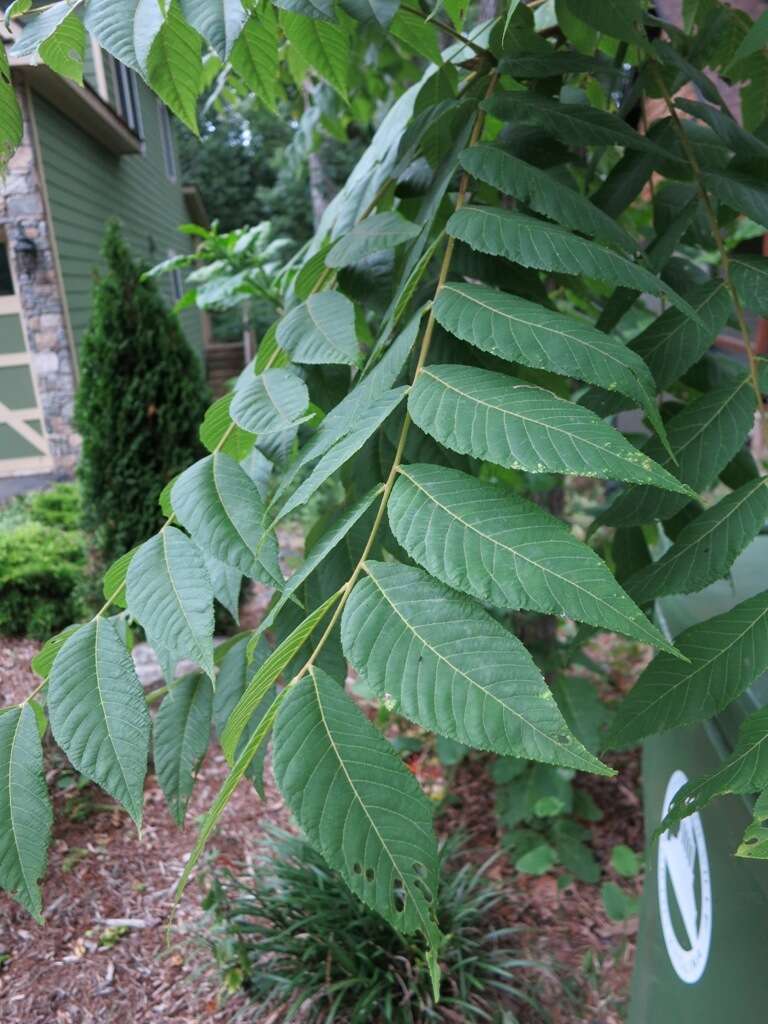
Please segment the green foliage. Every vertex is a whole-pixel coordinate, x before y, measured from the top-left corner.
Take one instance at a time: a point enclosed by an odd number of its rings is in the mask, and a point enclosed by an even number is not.
[[[717,1],[686,15],[689,30],[658,46],[643,4],[557,3],[559,33],[539,36],[527,5],[508,6],[493,24],[465,27],[461,10],[395,10],[395,4],[282,0],[276,5],[171,3],[144,16],[135,4],[85,0],[85,22],[99,42],[141,73],[187,122],[198,96],[217,75],[216,94],[230,100],[261,87],[267,107],[287,103],[309,137],[319,125],[342,143],[355,118],[378,125],[369,146],[321,217],[315,237],[265,288],[280,314],[230,396],[209,410],[200,435],[210,455],[182,454],[172,427],[192,431],[192,354],[161,379],[154,327],[168,324],[111,234],[119,271],[100,299],[92,338],[119,339],[121,360],[90,361],[85,395],[142,387],[139,420],[104,413],[86,446],[86,509],[112,531],[118,524],[104,456],[126,509],[129,468],[148,502],[178,472],[162,498],[167,522],[153,538],[154,519],[112,545],[114,553],[141,543],[131,560],[114,568],[113,603],[142,625],[167,669],[191,655],[211,681],[226,668],[226,700],[211,710],[231,771],[206,815],[179,886],[181,892],[237,783],[249,772],[258,780],[264,745],[271,735],[276,782],[310,840],[366,905],[405,934],[420,931],[435,992],[442,949],[437,852],[429,804],[412,776],[343,688],[350,662],[382,702],[448,739],[535,761],[503,760],[517,863],[543,872],[558,860],[574,873],[595,875],[582,824],[595,808],[575,808],[574,769],[611,774],[594,753],[603,742],[625,744],[664,728],[700,721],[733,701],[766,666],[765,592],[669,642],[636,605],[670,589],[693,590],[724,574],[758,527],[765,497],[744,446],[763,404],[765,369],[752,352],[742,305],[760,309],[763,264],[731,253],[768,218],[763,133],[732,124],[709,71],[726,72],[755,112],[754,86],[767,72],[762,47],[736,59],[750,19]],[[591,629],[614,629],[654,645],[659,652],[615,715],[607,741],[600,703],[563,674],[548,683],[510,626],[522,609],[585,622],[573,641],[538,654],[544,664],[575,653]],[[108,607],[44,654],[59,693],[110,685],[117,719],[136,693]],[[516,492],[541,493],[571,473],[612,482],[610,504],[595,518],[603,555]],[[750,717],[733,757],[711,779],[693,780],[672,808],[677,818],[721,793],[764,790],[765,716]],[[158,758],[173,812],[180,819],[203,744],[208,701],[202,717],[168,705]],[[268,617],[273,649],[258,630],[214,652],[212,600],[230,594],[242,574],[269,579],[277,590]],[[287,584],[277,566],[274,528],[324,490],[340,498],[309,534],[305,567]],[[117,753],[92,766],[62,714],[56,730],[67,754],[115,792],[134,813],[145,736],[124,765]],[[729,319],[742,330],[748,364],[705,353]],[[702,91],[690,125],[681,123],[672,96],[689,80]],[[625,407],[645,414],[645,441],[604,418]],[[631,126],[633,107],[656,98],[663,114],[641,134]],[[643,527],[671,540],[670,553],[649,570]],[[162,429],[145,449],[136,440],[149,412]],[[603,892],[615,918],[633,912],[608,883]],[[129,360],[147,335],[152,338],[152,361]],[[130,346],[116,309],[131,301]],[[109,642],[109,665],[93,667],[95,646]],[[712,507],[710,490],[721,482],[732,492]],[[426,59],[429,67],[401,61],[404,48]],[[35,37],[32,16],[18,45]],[[221,295],[239,302],[230,279]]]
[[[86,548],[84,535],[78,531],[64,530],[32,520],[11,528],[0,530],[0,633],[43,639],[84,615],[86,611],[81,600],[81,583],[86,567]]]
[[[122,240],[118,224],[111,224],[103,244],[107,271],[94,287],[92,319],[82,343],[80,355],[80,384],[76,405],[76,422],[84,440],[79,472],[82,490],[85,527],[94,534],[97,550],[107,563],[147,538],[163,520],[156,500],[164,485],[189,463],[199,449],[197,426],[204,409],[207,394],[199,359],[183,338],[177,319],[166,310],[154,282],[140,280],[141,271]]]
[[[484,869],[462,864],[461,847],[454,843],[441,853],[442,881],[436,918],[450,939],[441,952],[441,965],[450,982],[444,985],[439,1008],[435,1003],[418,947],[404,939],[378,916],[357,903],[341,879],[306,841],[275,830],[257,854],[269,867],[255,869],[243,879],[216,870],[204,901],[214,921],[205,935],[228,991],[243,989],[259,1004],[259,1013],[279,1012],[283,1021],[295,1020],[299,1006],[306,1006],[302,1018],[311,1024],[328,1020],[328,1013],[340,1014],[352,1024],[365,1024],[375,1012],[377,1020],[391,1024],[413,1024],[444,1019],[442,1009],[468,1022],[483,1022],[502,1009],[529,1003],[535,990],[537,965],[521,959],[516,950],[514,929],[493,927],[494,913],[505,898],[505,890],[487,879]]]
[[[78,529],[82,514],[82,501],[79,485],[71,483],[59,483],[45,490],[34,492],[26,499],[25,505],[27,513],[31,519],[42,524],[70,531]]]

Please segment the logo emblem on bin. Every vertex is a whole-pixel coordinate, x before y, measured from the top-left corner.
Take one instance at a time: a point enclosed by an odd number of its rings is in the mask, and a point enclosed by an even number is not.
[[[657,883],[660,917],[665,946],[675,972],[684,983],[693,984],[701,978],[706,967],[710,948],[712,931],[712,896],[708,856],[702,822],[697,812],[683,819],[676,836],[667,831],[660,837],[658,850]],[[676,770],[669,779],[664,798],[661,819],[665,817],[674,796],[689,781],[683,771]]]

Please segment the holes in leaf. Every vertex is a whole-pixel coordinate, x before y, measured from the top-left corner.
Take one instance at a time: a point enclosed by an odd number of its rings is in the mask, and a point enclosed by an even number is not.
[[[756,836],[751,836],[745,841],[745,845],[750,845],[748,846],[755,845],[758,841],[758,837]]]
[[[369,867],[365,871],[365,877],[367,882],[372,882],[375,877],[375,873],[373,869]]]
[[[427,872],[426,868],[424,864],[420,862],[414,862],[412,865],[412,869],[416,875],[422,878],[426,878]]]
[[[558,738],[558,742],[563,745],[568,745],[571,741],[571,736],[566,733],[562,733]]]
[[[393,883],[393,890],[392,895],[395,912],[399,914],[403,912],[405,908],[405,899],[403,889],[403,884],[401,879],[395,879]]]
[[[414,881],[414,886],[422,895],[427,903],[431,903],[433,899],[432,894],[424,880],[418,876]]]
[[[362,866],[358,863],[357,862],[353,864],[353,872],[359,876],[362,872]]]

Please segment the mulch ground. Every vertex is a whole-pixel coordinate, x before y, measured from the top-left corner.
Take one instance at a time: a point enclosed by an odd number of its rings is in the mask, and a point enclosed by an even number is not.
[[[214,748],[201,769],[184,832],[172,823],[153,775],[147,780],[142,836],[126,815],[94,787],[78,788],[61,755],[50,751],[48,780],[55,800],[55,825],[44,892],[45,924],[39,927],[16,903],[0,895],[0,1021],[7,1024],[193,1024],[243,1021],[266,1023],[258,1008],[237,997],[222,1002],[205,948],[200,886],[190,884],[177,911],[169,942],[166,927],[174,889],[193,841],[196,821],[209,806],[227,771],[223,756]],[[599,886],[575,882],[560,890],[554,873],[537,878],[517,874],[504,857],[490,871],[509,885],[510,897],[504,909],[505,922],[520,926],[521,955],[548,963],[558,981],[545,984],[544,999],[553,1024],[620,1024],[626,1003],[637,921],[615,924],[603,912]],[[605,814],[602,822],[592,827],[593,844],[607,880],[617,880],[608,864],[613,845],[624,842],[639,853],[644,845],[637,754],[627,754],[611,760],[620,773],[613,779],[590,778],[582,780]],[[459,828],[468,835],[471,855],[481,861],[498,848],[490,782],[483,759],[471,759],[460,766],[450,790],[454,798],[438,821],[443,834]],[[231,867],[246,862],[266,823],[288,826],[288,816],[268,773],[266,801],[262,803],[249,785],[241,785],[224,814],[212,847],[212,856]],[[28,662],[38,648],[34,642],[0,639],[0,703],[18,700],[36,684]],[[608,692],[624,690],[644,661],[599,638],[590,653],[603,664]],[[244,615],[247,625],[257,620],[266,602],[263,594],[255,594]],[[640,879],[620,884],[639,892]]]

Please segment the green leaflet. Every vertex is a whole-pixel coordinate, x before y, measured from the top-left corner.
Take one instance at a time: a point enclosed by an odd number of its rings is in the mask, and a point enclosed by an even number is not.
[[[306,17],[313,18],[330,22],[335,20],[335,14],[332,0],[276,0],[276,6],[282,10],[291,11]]]
[[[106,601],[115,607],[126,608],[125,589],[125,584],[128,568],[137,548],[133,548],[118,558],[107,570],[103,578],[102,587],[102,592]]]
[[[233,391],[216,400],[208,409],[199,430],[200,440],[210,453],[219,451],[230,456],[239,462],[246,458],[253,448],[255,441],[255,436],[246,432],[236,425],[230,416],[230,408],[235,396]]]
[[[768,482],[764,477],[749,482],[720,500],[716,505],[702,513],[682,530],[674,543],[660,559],[637,572],[625,584],[625,588],[633,598],[641,604],[665,595],[695,592],[724,577],[737,557],[761,529],[768,515]]]
[[[184,19],[180,11],[178,0],[170,0],[162,24],[153,39],[146,60],[145,77],[152,88],[163,101],[190,129],[193,133],[197,134],[197,100],[201,90],[202,80],[201,37]],[[140,19],[145,16],[142,6]]]
[[[295,373],[285,369],[269,369],[260,375],[243,379],[237,385],[229,411],[234,422],[245,431],[260,439],[296,427],[303,419],[309,405],[309,395],[306,385]]]
[[[739,255],[731,258],[730,263],[731,278],[742,303],[749,310],[760,315],[768,315],[768,259],[760,256]]]
[[[38,51],[39,58],[53,71],[72,80],[79,85],[83,86],[83,67],[86,35],[83,23],[78,14],[73,12],[66,17],[51,35],[40,44]]]
[[[340,597],[342,591],[338,591],[313,610],[275,649],[258,668],[234,708],[220,736],[222,748],[230,763],[234,757],[239,741],[253,714],[261,703],[270,687],[316,627]]]
[[[251,17],[246,23],[231,51],[229,59],[233,69],[266,106],[275,112],[277,100],[277,86],[279,79],[278,38],[277,18],[271,5],[267,4],[260,9],[258,17]]]
[[[175,515],[199,546],[219,560],[237,569],[244,575],[280,586],[283,578],[279,568],[277,540],[264,526],[264,506],[256,485],[239,465],[227,455],[218,453],[203,458],[184,471],[173,486],[171,499]]]
[[[83,624],[72,624],[54,636],[48,639],[42,648],[31,660],[31,668],[44,679],[47,679],[56,656],[66,640],[75,632],[81,628]]]
[[[699,323],[693,320],[681,311],[671,307],[664,312],[629,343],[628,348],[637,354],[647,366],[655,382],[655,389],[660,390],[673,384],[706,353],[728,320],[732,306],[730,295],[721,281],[711,281],[686,290],[685,296],[698,315]],[[579,401],[603,417],[629,407],[618,394],[590,389]]]
[[[670,650],[669,644],[617,583],[607,566],[589,547],[572,536],[567,526],[532,502],[503,489],[457,471],[437,466],[403,466],[387,507],[394,537],[417,562],[449,586],[498,608],[525,609],[566,616]]]
[[[17,900],[42,924],[41,896],[38,883],[45,870],[53,815],[43,772],[43,755],[35,713],[28,704],[3,711],[0,715],[0,886]]]
[[[574,189],[562,184],[542,170],[494,146],[478,145],[463,151],[459,160],[464,169],[474,176],[524,203],[537,212],[550,218],[563,226],[617,245],[632,252],[638,247],[636,241],[610,217]]]
[[[581,147],[588,145],[617,145],[661,155],[667,155],[644,136],[640,135],[618,116],[584,104],[568,104],[528,91],[498,93],[481,105],[490,113],[501,120],[538,124],[564,143]]]
[[[652,273],[621,255],[597,243],[580,237],[559,226],[514,211],[492,207],[468,206],[453,214],[446,227],[448,234],[464,242],[474,249],[495,256],[501,256],[527,267],[594,278],[608,284],[621,285],[655,295],[664,294],[676,306],[695,319],[696,315],[687,302]]]
[[[752,133],[745,131],[734,117],[707,104],[679,97],[675,101],[676,106],[686,112],[706,122],[713,130],[740,159],[753,160],[768,160],[768,145]]]
[[[327,21],[317,20],[283,10],[280,14],[280,22],[288,40],[305,61],[318,72],[342,98],[346,99],[351,58],[349,44],[346,34],[340,26]]]
[[[242,576],[240,570],[220,561],[205,550],[200,549],[211,583],[215,599],[231,614],[235,622],[239,622],[239,605]]]
[[[745,831],[742,842],[736,850],[736,855],[752,859],[768,859],[768,829],[765,824],[768,820],[768,789],[764,789],[755,803],[753,813],[753,821]]]
[[[608,724],[611,720],[614,711],[600,698],[593,682],[589,679],[573,675],[555,677],[550,685],[558,706],[570,729],[591,753],[595,753],[604,747],[603,738]]]
[[[244,634],[234,643],[221,660],[213,702],[213,719],[217,735],[221,738],[231,714],[245,690],[250,679],[258,668],[264,663],[269,655],[269,647],[263,638],[258,642],[251,658],[251,634]],[[237,746],[236,757],[242,753],[276,696],[275,687],[271,686],[251,717]],[[260,796],[264,799],[263,768],[268,745],[265,741],[260,747],[246,771],[247,777],[251,780]]]
[[[274,517],[276,521],[283,518],[306,501],[323,483],[358,451],[392,412],[396,409],[407,391],[405,387],[388,390],[370,400],[365,408],[361,410],[355,428],[346,433],[329,448],[312,469],[308,477],[284,502]]]
[[[756,401],[748,377],[740,381],[720,387],[702,395],[667,422],[667,435],[677,462],[676,466],[654,437],[642,447],[644,452],[675,472],[676,476],[697,493],[710,486],[721,471],[741,447],[752,423]],[[685,498],[667,493],[662,494],[654,487],[630,488],[621,494],[598,518],[600,523],[623,526],[640,525],[656,519],[667,519],[682,509],[687,502]]]
[[[40,46],[47,40],[51,38],[70,15],[72,9],[68,0],[61,0],[49,6],[40,13],[28,18],[21,29],[21,33],[9,50],[9,57],[14,58],[31,57],[38,53]]]
[[[702,179],[707,188],[719,201],[738,212],[743,213],[768,229],[768,191],[762,179],[728,169],[723,172],[706,171],[702,173]]]
[[[651,734],[704,720],[720,711],[744,691],[750,683],[768,667],[768,590],[741,603],[728,612],[691,627],[676,638],[677,647],[691,662],[687,664],[660,653],[644,671],[620,706],[606,742],[607,747],[626,747]]]
[[[4,172],[8,160],[22,140],[23,132],[22,118],[16,95],[15,89],[11,82],[11,74],[5,47],[0,51],[0,171]]]
[[[426,728],[474,747],[609,775],[614,772],[599,762],[571,735],[537,667],[519,640],[468,598],[449,589],[420,570],[394,563],[366,562],[367,577],[357,584],[342,614],[342,641],[347,657],[380,696],[393,698],[400,713]]]
[[[332,247],[325,260],[326,266],[334,268],[343,268],[355,263],[372,254],[393,248],[418,236],[421,230],[420,226],[408,220],[396,211],[389,211],[369,216],[357,224]]]
[[[152,42],[162,23],[162,12],[159,5],[149,0],[88,0],[83,9],[83,17],[85,28],[98,42],[101,47],[122,63],[143,75],[143,70]]]
[[[167,527],[138,549],[129,568],[127,578],[127,600],[130,613],[144,628],[150,644],[168,652],[175,662],[191,656],[212,679],[214,675],[213,650],[213,590],[200,553],[190,539],[178,529]]]
[[[403,934],[421,931],[432,947],[438,946],[440,938],[433,911],[438,883],[437,845],[432,826],[432,807],[414,778],[386,740],[344,693],[342,688],[322,671],[316,670],[291,690],[281,707],[275,726],[273,765],[277,784],[302,829],[328,862],[340,872],[353,892]]]
[[[295,362],[309,364],[344,364],[354,366],[358,364],[360,357],[354,322],[354,306],[348,298],[336,291],[327,291],[311,295],[305,302],[289,311],[278,324],[276,337],[279,346],[290,354]]]
[[[419,374],[409,396],[408,407],[413,420],[420,428],[450,449],[510,468],[523,469],[533,473],[556,472],[621,480],[654,482],[659,486],[690,495],[689,491],[670,474],[629,444],[624,437],[589,411],[548,391],[491,371],[458,365],[429,365]]]
[[[768,707],[759,710],[747,717],[740,726],[738,738],[732,754],[725,760],[717,771],[690,781],[678,791],[672,801],[668,814],[657,830],[659,832],[673,827],[684,818],[706,806],[715,797],[730,794],[744,794],[764,790],[768,785]]]
[[[243,29],[248,18],[248,14],[241,0],[181,0],[181,9],[185,18],[203,37],[223,60],[227,60]],[[260,10],[259,19],[263,15]]]
[[[288,691],[282,691],[274,700],[261,719],[258,726],[234,764],[205,816],[193,849],[186,863],[174,895],[174,905],[179,901],[207,843],[232,795],[268,736],[280,705]]]
[[[768,12],[763,12],[754,22],[742,40],[733,56],[731,63],[735,64],[740,61],[763,49],[768,42]]]
[[[48,699],[48,707],[53,735],[75,769],[97,784],[122,804],[137,824],[141,824],[144,780],[146,773],[150,725],[143,689],[136,674],[132,660],[113,620],[97,617],[69,637],[57,655],[50,673]]]
[[[153,747],[155,770],[171,814],[177,824],[183,826],[188,803],[192,793],[195,775],[208,749],[210,739],[212,708],[212,690],[210,680],[202,673],[192,673],[177,680],[163,700],[154,722]]]
[[[577,52],[553,49],[550,54],[506,57],[502,59],[500,66],[501,72],[520,79],[531,79],[550,78],[554,75],[591,73],[597,75],[617,75],[616,69],[605,58],[585,56]]]
[[[503,359],[573,377],[628,396],[642,407],[658,431],[663,434],[663,428],[655,401],[654,379],[642,358],[621,343],[584,322],[551,310],[514,295],[473,284],[458,284],[450,282],[441,289],[434,307],[435,317],[441,325],[458,337]]]

